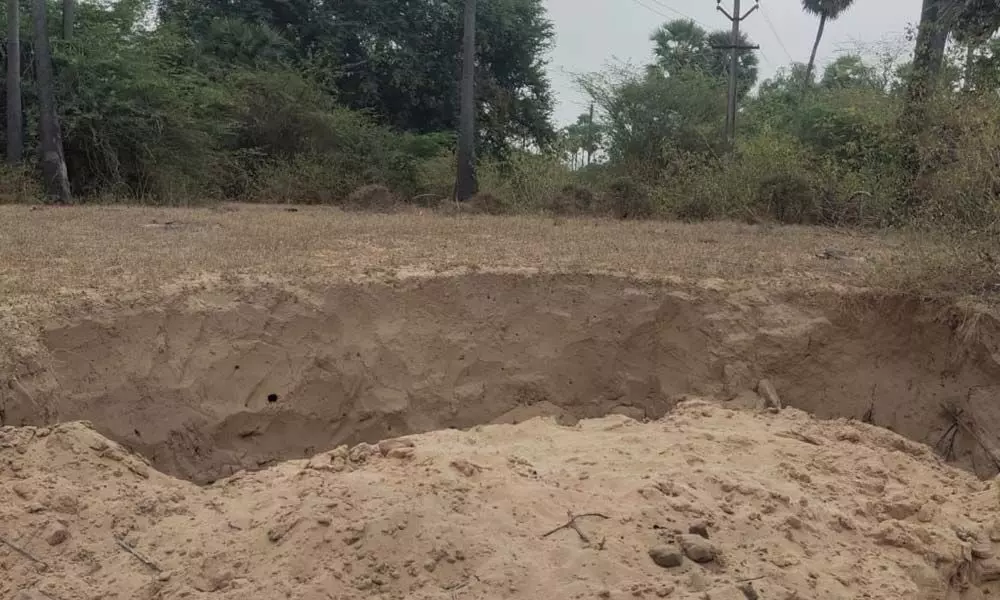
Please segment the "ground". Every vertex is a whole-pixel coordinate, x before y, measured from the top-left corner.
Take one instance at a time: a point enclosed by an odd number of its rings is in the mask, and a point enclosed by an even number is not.
[[[548,218],[346,213],[333,208],[229,205],[205,209],[0,207],[0,426],[0,563],[12,576],[0,582],[0,596],[26,598],[630,598],[977,598],[998,594],[999,489],[982,480],[997,473],[1000,439],[1000,331],[989,301],[912,292],[905,287],[942,249],[911,235],[720,223],[691,224]]]

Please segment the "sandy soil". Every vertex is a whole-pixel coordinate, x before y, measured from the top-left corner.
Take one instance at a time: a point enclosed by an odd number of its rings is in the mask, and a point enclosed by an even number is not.
[[[989,308],[864,288],[902,270],[911,242],[893,234],[852,235],[814,229],[511,218],[347,214],[327,208],[237,207],[212,210],[0,207],[0,426],[0,566],[0,597],[39,598],[627,598],[979,598],[1000,593],[1000,564],[993,559],[1000,490],[973,477],[996,474],[1000,455],[1000,329]],[[596,513],[550,534],[571,514]],[[830,419],[816,422],[796,408]]]
[[[663,421],[642,424],[618,415],[565,427],[548,420],[430,433],[372,446],[345,447],[255,473],[241,473],[203,488],[167,477],[83,424],[0,429],[0,464],[7,485],[0,487],[0,523],[7,548],[0,552],[0,596],[7,598],[93,598],[139,600],[158,598],[525,598],[900,599],[988,598],[1000,593],[1000,564],[993,556],[1000,538],[997,487],[944,465],[925,447],[856,421],[818,422],[791,408],[778,414],[737,412],[692,398]]]

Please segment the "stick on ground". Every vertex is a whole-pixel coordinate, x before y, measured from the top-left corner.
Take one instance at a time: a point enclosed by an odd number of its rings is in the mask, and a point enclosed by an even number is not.
[[[580,529],[576,522],[579,518],[592,517],[598,518],[606,520],[610,517],[600,513],[586,513],[575,516],[572,512],[568,512],[569,520],[568,522],[542,535],[542,539],[548,537],[561,530],[569,528],[574,530],[585,544],[590,545],[592,540]]]
[[[121,538],[115,536],[115,540],[120,547],[131,555],[148,568],[156,572],[161,572],[161,569],[154,563],[140,554],[126,542]]]
[[[49,566],[45,562],[40,560],[3,537],[0,537],[0,542],[23,557],[39,565],[44,569],[47,570]]]

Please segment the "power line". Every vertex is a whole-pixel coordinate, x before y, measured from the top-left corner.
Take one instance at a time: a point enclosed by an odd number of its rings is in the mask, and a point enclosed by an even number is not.
[[[788,59],[790,63],[795,63],[794,59],[781,38],[769,17],[762,5],[761,12],[763,17],[768,27],[778,42]]]
[[[689,20],[697,24],[706,29],[712,29],[708,25],[684,13],[665,4],[659,0],[648,0],[651,2],[679,16]],[[672,17],[649,5],[644,3],[642,0],[631,0],[636,4],[665,19],[671,19]]]

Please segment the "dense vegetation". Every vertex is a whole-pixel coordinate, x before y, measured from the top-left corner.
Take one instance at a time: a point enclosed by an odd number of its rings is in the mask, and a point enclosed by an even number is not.
[[[822,67],[810,55],[761,82],[753,52],[741,54],[739,134],[735,149],[722,141],[728,71],[726,32],[709,32],[688,21],[667,22],[651,33],[654,63],[582,76],[579,82],[596,109],[557,132],[552,122],[552,94],[545,76],[545,56],[554,35],[541,0],[481,0],[478,11],[477,92],[481,196],[473,204],[481,210],[609,213],[620,217],[741,218],[829,224],[889,225],[906,221],[964,223],[995,232],[1000,212],[1000,8],[981,0],[925,0],[912,61],[897,62],[878,56],[845,55]],[[47,4],[56,108],[72,193],[77,201],[110,199],[189,204],[224,199],[281,202],[365,202],[355,189],[382,184],[407,201],[434,204],[453,195],[462,0],[246,0],[116,0],[105,2],[63,0]],[[10,154],[0,190],[8,200],[41,198],[36,167],[43,145],[38,36],[29,17],[21,22],[20,73],[23,84],[24,164]],[[851,0],[802,0],[803,8],[817,17],[817,47],[827,24],[852,6]],[[20,13],[36,15],[43,0],[23,1]],[[2,132],[6,142],[17,139],[9,124]]]

